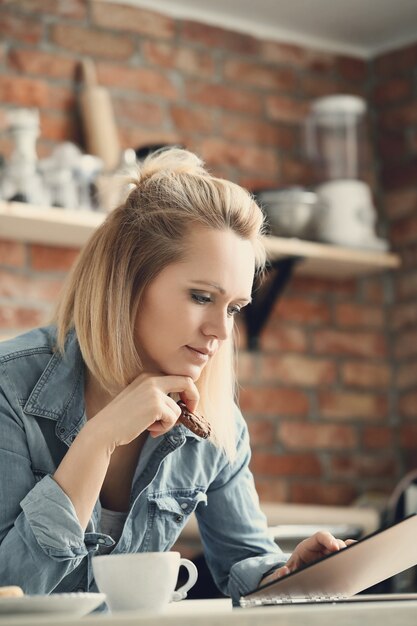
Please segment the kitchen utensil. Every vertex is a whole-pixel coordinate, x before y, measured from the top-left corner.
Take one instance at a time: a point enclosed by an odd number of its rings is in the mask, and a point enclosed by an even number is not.
[[[334,95],[317,99],[312,103],[310,113],[306,122],[306,131],[307,153],[312,160],[316,170],[316,176],[319,183],[330,180],[349,180],[361,178],[361,167],[364,161],[365,135],[364,121],[366,110],[366,104],[363,99],[352,95]]]
[[[90,154],[97,156],[103,161],[105,171],[110,171],[116,168],[120,160],[121,151],[118,133],[110,96],[106,89],[98,85],[94,63],[91,59],[83,59],[81,63],[83,82],[83,88],[79,98],[80,108],[84,129],[86,151]]]
[[[299,187],[280,190],[265,190],[256,194],[257,198],[261,205],[265,213],[273,235],[288,237],[311,238],[314,236],[314,226],[316,215],[318,210],[317,197],[315,193]]]
[[[376,214],[369,186],[360,180],[333,180],[318,186],[316,190],[321,207],[316,226],[320,240],[338,245],[385,251],[388,247],[388,243],[375,235]]]
[[[368,185],[362,179],[364,173],[362,169],[366,144],[365,120],[366,104],[363,99],[353,95],[336,95],[320,98],[312,103],[310,114],[306,122],[307,138],[307,153],[312,159],[315,167],[318,184],[316,191],[321,207],[317,228],[318,239],[326,242],[353,247],[386,250],[387,242],[377,237],[375,229],[378,214],[373,204],[371,191]]]

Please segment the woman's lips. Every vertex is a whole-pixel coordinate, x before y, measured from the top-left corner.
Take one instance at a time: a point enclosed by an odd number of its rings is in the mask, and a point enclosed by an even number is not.
[[[206,364],[209,359],[211,354],[207,352],[203,352],[195,348],[193,348],[187,345],[186,347],[189,353],[193,360],[199,363]]]

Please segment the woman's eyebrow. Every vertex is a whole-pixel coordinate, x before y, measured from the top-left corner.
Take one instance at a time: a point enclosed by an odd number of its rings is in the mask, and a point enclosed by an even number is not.
[[[209,286],[214,288],[224,295],[226,292],[224,288],[223,288],[219,285],[210,281],[199,280],[195,280],[191,282],[195,285],[205,286]]]
[[[194,280],[191,284],[202,286],[208,287],[208,286],[213,288],[220,292],[222,295],[226,295],[226,290],[216,283],[214,283],[210,281],[198,280]],[[239,298],[237,299],[248,303],[252,303],[252,299],[249,295],[249,297],[245,297]]]

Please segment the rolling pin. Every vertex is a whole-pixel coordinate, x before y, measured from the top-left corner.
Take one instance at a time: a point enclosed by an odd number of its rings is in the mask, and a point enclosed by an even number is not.
[[[95,67],[92,59],[82,59],[81,64],[82,89],[79,99],[80,109],[84,132],[85,147],[88,153],[100,157],[104,165],[104,171],[110,171],[115,169],[120,162],[121,148],[114,113],[109,93],[106,89],[98,85]]]

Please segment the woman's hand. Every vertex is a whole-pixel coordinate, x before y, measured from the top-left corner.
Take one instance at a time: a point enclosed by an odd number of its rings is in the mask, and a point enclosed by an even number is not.
[[[89,422],[90,427],[94,427],[112,451],[116,447],[128,444],[147,429],[154,438],[170,430],[176,423],[181,413],[181,409],[169,395],[171,393],[178,393],[191,412],[196,410],[199,399],[199,393],[191,377],[181,376],[159,375],[142,373],[104,408],[95,415]]]
[[[336,538],[329,532],[325,531],[321,531],[300,542],[294,550],[291,556],[285,565],[279,568],[261,580],[262,585],[280,578],[296,570],[305,565],[346,547],[356,541],[349,539],[345,541]]]
[[[181,412],[180,406],[167,394],[176,392],[193,412],[198,404],[199,394],[192,379],[184,376],[168,376],[143,373],[114,398],[102,409],[89,419],[75,439],[52,477],[72,502],[81,526],[85,529],[91,516],[95,503],[100,495],[115,447],[129,444],[147,430],[155,437],[168,431],[175,425]]]

